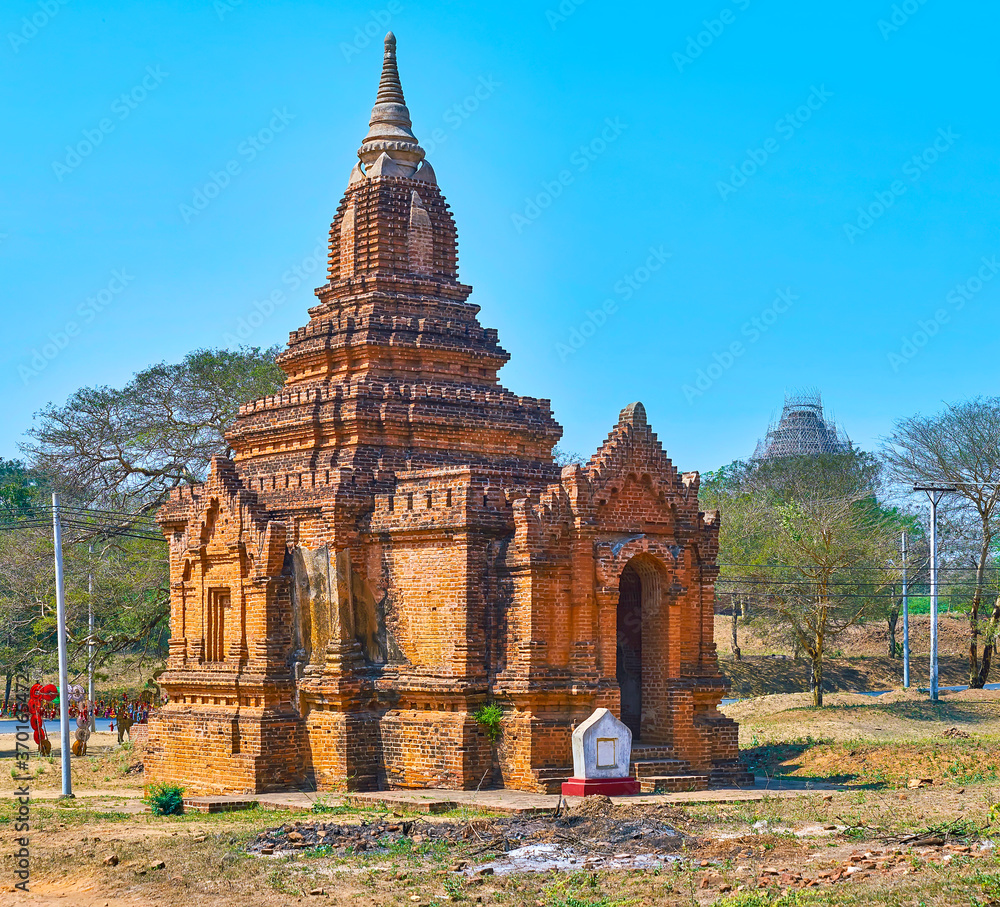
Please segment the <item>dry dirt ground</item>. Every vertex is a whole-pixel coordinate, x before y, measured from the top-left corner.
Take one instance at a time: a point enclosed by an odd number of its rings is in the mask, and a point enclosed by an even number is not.
[[[743,660],[737,661],[732,658],[731,617],[718,614],[715,619],[715,639],[719,653],[721,670],[730,682],[733,696],[759,696],[777,693],[806,691],[810,683],[810,667],[804,659],[795,660],[788,639],[782,634],[768,635],[758,626],[740,624],[738,634]],[[887,627],[883,620],[852,628],[828,643],[824,672],[824,689],[834,691],[886,690],[902,686],[902,660],[887,656]],[[968,684],[968,652],[969,626],[965,617],[941,616],[939,627],[940,681],[944,686]],[[911,619],[911,680],[913,685],[928,685],[929,621],[928,615],[913,615]],[[996,667],[990,678],[991,682],[1000,681],[1000,667]],[[896,640],[902,643],[902,626],[900,622]]]
[[[73,786],[85,789],[108,790],[119,790],[123,787],[142,787],[142,753],[134,751],[127,741],[124,746],[117,746],[117,734],[99,731],[92,734],[88,742],[88,756],[81,759],[74,758],[71,762]],[[59,788],[61,772],[59,736],[51,736],[52,754],[48,757],[32,756],[30,764],[34,784],[39,788]],[[9,769],[14,763],[16,740],[14,734],[1,734],[0,739],[0,765],[3,773],[0,777],[0,791],[8,787]]]
[[[76,778],[102,778],[101,795],[62,803],[36,801],[31,805],[31,893],[14,890],[13,802],[6,795],[0,813],[5,825],[0,903],[7,905],[80,905],[84,907],[196,907],[219,904],[481,905],[529,905],[533,907],[616,907],[651,904],[730,907],[797,907],[801,905],[973,905],[1000,905],[1000,720],[1000,693],[979,691],[945,695],[936,706],[914,693],[877,698],[831,695],[824,710],[812,709],[803,695],[780,695],[735,704],[726,710],[741,722],[741,744],[758,773],[810,782],[837,782],[837,790],[806,790],[801,797],[738,803],[636,805],[592,797],[567,813],[520,819],[464,810],[431,818],[389,809],[361,809],[321,800],[311,812],[256,810],[226,814],[153,817],[114,795],[136,787],[138,753],[127,748],[75,761]],[[59,776],[49,766],[32,782],[36,791],[54,786]]]
[[[829,642],[827,654],[835,658],[849,655],[855,657],[872,656],[879,657],[888,656],[887,622],[879,620],[853,627]],[[738,641],[743,654],[751,656],[792,655],[788,634],[769,634],[760,626],[739,621],[738,626]],[[942,614],[939,620],[939,651],[941,655],[965,656],[968,650],[969,624],[966,616]],[[929,650],[930,620],[927,614],[910,616],[910,645],[915,658],[924,656]],[[720,657],[730,658],[732,654],[731,628],[732,618],[726,615],[715,615],[715,640]],[[897,642],[902,644],[902,618],[897,626]]]

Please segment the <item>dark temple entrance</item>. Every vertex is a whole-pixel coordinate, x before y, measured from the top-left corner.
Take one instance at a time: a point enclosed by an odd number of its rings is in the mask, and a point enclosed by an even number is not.
[[[619,598],[617,608],[617,669],[616,673],[621,695],[620,720],[631,730],[634,743],[639,740],[642,709],[642,586],[639,574],[631,565],[627,565],[621,575],[619,583]]]

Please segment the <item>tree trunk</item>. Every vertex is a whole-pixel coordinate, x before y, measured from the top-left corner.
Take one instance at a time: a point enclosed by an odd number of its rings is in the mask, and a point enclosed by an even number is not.
[[[982,660],[975,688],[983,689],[988,681],[991,664],[991,658],[996,649],[996,637],[1000,624],[1000,596],[998,596],[991,615],[989,627],[987,631],[987,640],[983,647]]]
[[[978,653],[977,639],[978,633],[978,590],[975,591],[972,607],[970,610],[970,633],[969,656],[969,684],[971,688],[977,688],[979,672]]]
[[[896,636],[897,625],[900,614],[900,604],[896,604],[891,610],[887,618],[888,626],[888,656],[891,658],[897,658],[898,647]]]
[[[987,644],[983,646],[982,657],[979,674],[977,676],[977,684],[972,688],[979,689],[984,688],[988,680],[991,664],[991,657],[995,647],[991,644]]]
[[[980,671],[977,654],[979,629],[978,625],[979,617],[979,609],[982,597],[983,579],[992,544],[992,534],[984,531],[980,554],[976,567],[976,576],[972,606],[970,610],[969,688],[982,688],[979,681]]]
[[[813,706],[818,707],[823,707],[823,663],[821,654],[814,654],[811,663],[812,684]]]
[[[735,660],[741,661],[741,651],[738,642],[738,607],[735,595],[732,600],[732,647]]]
[[[6,674],[5,692],[3,702],[3,710],[6,714],[10,707],[10,696],[13,677],[13,673],[8,671]]]

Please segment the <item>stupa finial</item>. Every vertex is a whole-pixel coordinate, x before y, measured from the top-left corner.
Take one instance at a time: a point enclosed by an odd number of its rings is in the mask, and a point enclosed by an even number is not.
[[[383,67],[376,103],[378,104],[389,103],[399,104],[406,106],[399,77],[396,59],[396,38],[391,31],[385,36]]]
[[[367,169],[385,154],[405,176],[412,175],[425,155],[412,131],[412,125],[399,78],[396,57],[396,37],[391,31],[385,36],[383,67],[375,105],[372,110],[368,134],[357,154]]]

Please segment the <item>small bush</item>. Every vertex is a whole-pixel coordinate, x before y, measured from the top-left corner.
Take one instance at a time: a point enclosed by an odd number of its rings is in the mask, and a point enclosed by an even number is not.
[[[768,892],[744,892],[728,896],[715,902],[715,907],[794,907],[800,902],[796,892],[790,892],[784,895]]]
[[[179,815],[183,813],[183,788],[176,785],[164,783],[155,783],[148,786],[146,790],[145,802],[150,803],[151,811],[154,816],[160,816]]]
[[[477,722],[485,731],[490,741],[495,743],[499,736],[503,715],[503,711],[500,705],[496,703],[489,703],[482,706],[475,712],[473,717]]]
[[[746,892],[729,896],[716,902],[716,907],[769,907],[771,900],[766,894],[757,892]]]

